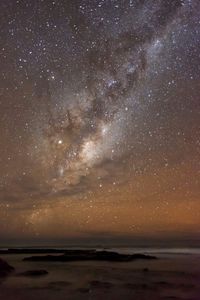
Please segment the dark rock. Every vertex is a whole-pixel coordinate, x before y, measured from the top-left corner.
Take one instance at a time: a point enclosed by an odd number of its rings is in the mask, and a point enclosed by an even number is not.
[[[88,288],[79,288],[78,291],[82,293],[89,293],[90,291],[90,289]]]
[[[137,290],[144,290],[148,288],[150,287],[146,284],[141,284],[137,283],[139,284],[135,283],[125,283],[124,286],[125,288]]]
[[[8,275],[12,272],[14,271],[14,267],[10,266],[6,261],[0,258],[0,277],[3,277]]]
[[[168,282],[164,281],[160,281],[156,282],[156,284],[164,286],[172,286],[172,284]]]
[[[73,283],[66,281],[56,281],[52,282],[49,282],[49,286],[58,287],[66,287],[71,285]]]
[[[104,288],[108,289],[106,288],[110,288],[114,285],[112,283],[108,282],[101,282],[103,281],[93,280],[95,281],[91,281],[90,284],[91,288]]]
[[[143,271],[144,272],[149,272],[149,269],[148,268],[144,268]]]
[[[29,270],[18,274],[18,276],[43,276],[48,274],[49,273],[45,270]]]
[[[164,285],[168,285],[170,283],[163,281],[159,281],[158,284]]]
[[[150,260],[151,259],[157,259],[155,258],[157,257],[148,255],[140,254],[134,254],[132,255],[120,254],[116,252],[105,251],[87,250],[68,250],[62,255],[57,255],[35,256],[24,258],[24,260],[33,261],[60,261],[64,262],[71,261],[87,261],[85,260],[102,261],[123,262],[127,262],[140,259]]]
[[[165,299],[181,299],[175,296],[166,296]]]

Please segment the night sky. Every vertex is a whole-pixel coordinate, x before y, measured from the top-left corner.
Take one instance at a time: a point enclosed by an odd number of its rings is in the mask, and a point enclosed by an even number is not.
[[[165,240],[171,239],[200,240],[200,53],[200,0],[42,0],[1,0],[0,85],[0,241],[53,242],[72,240],[111,241],[156,239]]]

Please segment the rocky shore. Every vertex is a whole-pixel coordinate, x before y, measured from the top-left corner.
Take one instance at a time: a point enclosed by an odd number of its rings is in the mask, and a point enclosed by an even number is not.
[[[120,254],[116,252],[107,251],[85,250],[66,250],[64,254],[60,255],[53,255],[37,256],[33,256],[24,258],[25,261],[58,261],[62,262],[75,261],[102,261],[121,262],[126,262],[143,259],[146,260],[156,259],[156,257],[154,256],[142,254]]]

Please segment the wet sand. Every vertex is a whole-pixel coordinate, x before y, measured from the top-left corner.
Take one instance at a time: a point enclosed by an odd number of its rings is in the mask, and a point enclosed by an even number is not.
[[[157,255],[158,260],[147,261],[143,260],[128,262],[98,262],[94,261],[72,262],[41,262],[21,261],[27,255],[23,254],[0,256],[10,264],[15,267],[16,272],[2,280],[0,286],[0,299],[4,300],[23,300],[58,299],[62,300],[67,299],[82,299],[109,300],[128,299],[140,300],[175,299],[200,300],[200,254],[168,254],[165,253]],[[18,276],[18,274],[29,270],[46,270],[48,274],[41,276]]]

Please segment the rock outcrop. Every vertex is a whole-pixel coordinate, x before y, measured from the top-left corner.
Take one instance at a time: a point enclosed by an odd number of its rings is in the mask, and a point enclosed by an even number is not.
[[[53,255],[37,256],[33,256],[24,258],[24,260],[31,261],[60,261],[64,262],[73,261],[102,261],[123,262],[129,262],[129,261],[145,259],[145,260],[156,259],[156,258],[157,257],[148,255],[140,254],[120,254],[116,252],[105,251],[87,250],[68,250],[62,255]]]
[[[14,267],[10,266],[6,261],[0,258],[0,277],[4,277],[9,275],[10,273],[14,271]]]
[[[43,276],[48,274],[49,273],[45,270],[29,270],[18,274],[18,276],[29,276],[27,277],[32,276],[30,277],[35,276],[33,277],[38,276]]]

